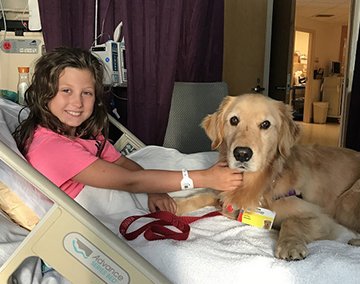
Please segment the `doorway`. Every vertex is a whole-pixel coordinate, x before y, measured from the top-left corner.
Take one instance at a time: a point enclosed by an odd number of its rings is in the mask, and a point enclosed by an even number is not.
[[[331,126],[337,134],[336,141],[336,145],[340,145],[339,141],[341,123],[343,119],[342,104],[345,100],[344,83],[345,72],[348,59],[346,56],[348,43],[348,25],[350,17],[350,4],[351,0],[343,1],[324,0],[320,1],[316,0],[310,2],[303,0],[297,0],[295,10],[295,22],[296,36],[302,37],[303,41],[303,47],[299,48],[294,47],[294,62],[293,66],[294,82],[295,91],[299,92],[294,97],[293,105],[296,104],[296,120],[300,121],[304,128],[311,132],[315,128]],[[296,89],[299,83],[294,73],[305,66],[301,63],[306,63],[306,73],[306,81],[305,86],[299,86],[300,91]],[[321,115],[320,121],[314,121],[315,114],[318,120]],[[326,136],[329,131],[320,131]],[[310,139],[308,143],[319,143]],[[294,46],[298,43],[295,38]],[[328,104],[326,111],[324,108],[326,104]],[[328,137],[325,137],[321,140],[326,140]],[[299,62],[296,67],[295,61]],[[306,56],[306,46],[308,47]],[[331,85],[332,90],[328,89]],[[318,108],[321,104],[322,108]]]
[[[308,67],[308,62],[311,62],[310,52],[311,46],[312,33],[304,31],[299,30],[295,30],[294,50],[293,55],[292,73],[291,84],[290,101],[294,111],[294,119],[301,121],[303,120],[304,110],[305,95],[307,83],[309,76]]]
[[[286,102],[290,99],[288,97],[290,84],[291,62],[290,62],[292,51],[295,8],[295,0],[225,0],[224,4],[224,42],[223,79],[228,85],[230,95],[239,95],[245,93],[258,92],[276,99]]]
[[[347,26],[350,16],[350,0],[270,0],[225,0],[224,51],[223,80],[228,83],[230,95],[237,95],[247,92],[252,92],[255,86],[265,87],[262,93],[286,103],[291,103],[291,84],[295,30],[309,33],[308,56],[302,58],[306,63],[307,78],[305,87],[303,117],[301,123],[306,123],[311,127],[315,125],[313,121],[313,102],[321,101],[321,77],[328,76],[330,61],[340,61],[343,57],[344,67],[340,68],[346,70],[347,58],[346,59],[348,40],[346,29],[342,27]],[[269,31],[266,21],[267,15],[272,15],[272,27]],[[268,88],[266,88],[266,78],[262,81],[266,75],[269,68],[270,78]],[[269,65],[266,54],[271,49],[271,59]],[[271,38],[271,48],[266,43],[266,38]],[[337,121],[337,127],[340,127],[338,121],[344,121],[341,117]],[[341,97],[342,104],[347,98]],[[329,131],[320,131],[325,134]],[[343,39],[341,44],[339,38]]]

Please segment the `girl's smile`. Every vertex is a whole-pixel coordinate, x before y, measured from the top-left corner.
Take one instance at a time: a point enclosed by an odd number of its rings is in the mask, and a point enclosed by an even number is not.
[[[49,101],[48,106],[51,113],[55,116],[70,129],[71,135],[75,135],[76,129],[79,126],[90,117],[93,111],[95,100],[95,81],[91,72],[85,69],[81,69],[68,67],[63,70],[59,77],[58,90],[55,96]]]

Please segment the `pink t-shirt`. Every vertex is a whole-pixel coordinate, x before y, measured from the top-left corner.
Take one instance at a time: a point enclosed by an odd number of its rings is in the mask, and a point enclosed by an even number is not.
[[[98,148],[99,141],[92,139],[83,139],[77,138],[73,140],[67,137],[54,132],[46,128],[39,126],[36,130],[28,151],[26,158],[30,164],[60,188],[71,197],[75,198],[83,188],[84,184],[73,181],[72,178],[99,158],[96,155]],[[107,141],[106,142],[100,158],[110,162],[115,162],[121,155],[112,144]],[[99,137],[102,142],[104,137]]]

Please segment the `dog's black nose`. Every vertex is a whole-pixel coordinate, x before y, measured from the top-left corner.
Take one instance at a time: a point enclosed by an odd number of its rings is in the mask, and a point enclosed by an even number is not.
[[[236,160],[242,162],[246,162],[250,160],[253,154],[252,150],[248,147],[236,147],[233,152],[233,154]]]

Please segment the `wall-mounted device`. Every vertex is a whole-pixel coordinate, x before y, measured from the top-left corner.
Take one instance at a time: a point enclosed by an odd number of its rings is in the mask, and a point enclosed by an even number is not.
[[[18,66],[30,66],[30,76],[33,72],[35,63],[44,52],[44,40],[41,32],[25,32],[23,36],[17,36],[15,32],[11,31],[3,32],[5,31],[0,31],[0,89],[17,92],[18,74]]]
[[[7,38],[1,41],[0,43],[0,47],[3,52],[8,53],[29,54],[38,54],[41,41],[36,39],[31,39],[20,37],[16,37],[18,38]]]

